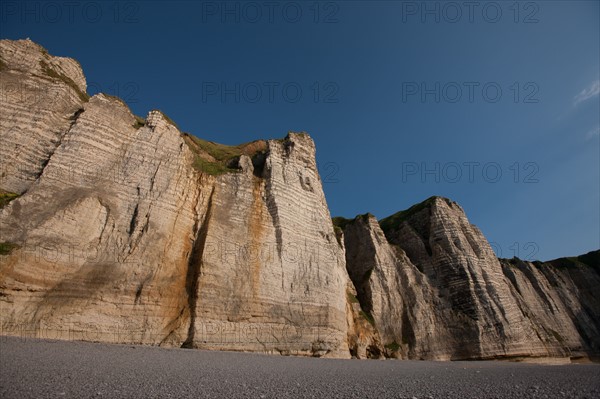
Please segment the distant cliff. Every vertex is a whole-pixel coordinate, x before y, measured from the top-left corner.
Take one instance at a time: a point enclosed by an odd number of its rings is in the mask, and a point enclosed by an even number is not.
[[[600,284],[598,253],[543,264],[497,259],[481,232],[469,223],[462,209],[452,201],[436,197],[378,222],[369,214],[350,220],[330,217],[316,165],[314,141],[305,133],[289,133],[284,139],[260,141],[228,147],[181,132],[173,121],[156,109],[143,118],[134,115],[120,99],[102,94],[89,97],[83,72],[75,60],[53,56],[30,40],[1,40],[0,45],[1,108],[0,141],[0,333],[62,339],[130,343],[315,356],[456,359],[595,356],[600,349],[598,291]]]
[[[541,357],[562,358],[596,357],[600,351],[600,298],[597,294],[600,284],[600,250],[578,258],[534,264],[517,260],[498,260],[482,233],[468,221],[461,207],[447,198],[433,197],[421,203],[378,222],[370,215],[363,215],[351,220],[337,218],[333,220],[339,226],[345,243],[347,267],[358,294],[357,298],[365,312],[370,314],[381,338],[380,351],[387,356],[423,359],[479,359]]]

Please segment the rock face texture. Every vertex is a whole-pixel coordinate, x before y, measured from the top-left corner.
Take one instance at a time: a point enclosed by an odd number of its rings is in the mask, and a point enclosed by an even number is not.
[[[40,46],[28,40],[0,42],[0,308],[0,334],[315,356],[372,358],[459,359],[595,356],[600,350],[599,253],[542,264],[497,259],[482,233],[469,223],[461,207],[449,200],[436,197],[380,221],[368,214],[349,220],[330,217],[316,165],[314,141],[304,133],[289,133],[285,139],[253,142],[238,146],[222,146],[181,132],[161,111],[151,111],[144,119],[134,115],[120,99],[101,94],[89,98],[81,66],[72,59],[51,56]]]
[[[241,172],[222,175],[211,188],[203,220],[199,221],[194,246],[189,263],[194,275],[192,312],[192,323],[186,344],[199,348],[269,351],[292,354],[349,356],[346,339],[346,282],[344,255],[337,243],[316,166],[314,142],[305,134],[291,134],[283,141],[267,141],[266,157],[253,163],[245,154],[240,157]]]
[[[2,83],[19,85],[1,98],[2,190],[21,195],[0,210],[0,242],[12,249],[0,259],[0,311],[3,334],[31,331],[58,338],[186,346],[208,348],[348,357],[346,307],[346,276],[344,255],[336,240],[316,166],[314,142],[306,135],[290,133],[286,139],[270,141],[260,147],[254,159],[242,154],[229,174],[208,173],[201,168],[216,160],[187,144],[188,139],[162,114],[153,110],[143,122],[136,118],[120,100],[100,94],[89,98],[76,92],[85,90],[85,79],[76,61],[49,56],[41,47],[29,41],[1,41]],[[54,91],[58,98],[52,101],[43,96]]]
[[[37,180],[47,161],[58,146],[72,122],[69,118],[81,108],[82,99],[85,98],[86,82],[80,67],[75,60],[59,57],[52,57],[40,46],[28,40],[15,41],[1,40],[0,45],[2,88],[0,129],[2,133],[2,146],[0,146],[0,175],[2,179],[2,188],[10,192],[21,193]]]
[[[500,262],[479,230],[469,223],[459,205],[447,199],[433,196],[422,203],[377,222],[372,215],[363,215],[352,220],[338,221],[338,226],[343,227],[348,272],[356,288],[362,309],[372,315],[383,344],[382,353],[407,358],[438,359],[479,359],[500,358],[597,356],[600,336],[598,332],[598,300],[594,293],[600,286],[597,256],[586,263],[578,262],[568,267],[556,268],[555,263],[534,265],[515,260]]]
[[[511,283],[511,291],[521,309],[532,321],[535,327],[535,333],[544,340],[549,350],[554,353],[563,353],[571,358],[596,357],[600,354],[600,298],[598,294],[600,285],[600,250],[574,258],[563,258],[548,262],[525,262],[518,259],[501,259],[503,271]]]

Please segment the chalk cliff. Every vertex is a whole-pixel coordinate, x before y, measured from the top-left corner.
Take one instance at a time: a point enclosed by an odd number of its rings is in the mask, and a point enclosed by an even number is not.
[[[597,358],[600,353],[600,298],[598,294],[600,286],[600,249],[578,257],[562,258],[547,262],[527,262],[516,258],[501,260],[502,269],[511,284],[511,292],[525,315],[530,318],[535,328],[535,332],[546,344],[550,353],[562,353],[573,359],[589,357]]]
[[[461,207],[448,199],[434,197],[378,222],[370,215],[362,215],[352,220],[333,219],[343,231],[349,275],[358,291],[358,298],[364,311],[372,316],[382,340],[381,350],[385,353],[404,358],[443,359],[474,359],[540,357],[577,357],[598,352],[598,301],[592,293],[600,287],[598,268],[592,266],[598,259],[575,263],[569,267],[556,268],[557,261],[535,266],[527,262],[498,260],[482,233],[468,221]]]
[[[1,97],[2,178],[0,187],[12,200],[0,210],[0,242],[4,243],[0,266],[0,309],[3,333],[39,332],[59,338],[185,346],[192,347],[348,357],[346,307],[347,278],[344,255],[337,243],[316,166],[314,142],[305,134],[290,133],[286,138],[235,147],[219,146],[182,133],[162,112],[153,111],[144,119],[134,116],[121,100],[100,94],[89,98],[84,94],[85,80],[78,64],[72,60],[53,57],[31,41],[0,41],[1,79],[16,87]]]
[[[437,196],[378,222],[371,214],[352,219],[331,218],[316,165],[314,141],[305,133],[290,133],[281,140],[261,140],[237,146],[224,146],[184,133],[161,111],[151,111],[144,119],[134,115],[120,99],[102,94],[87,96],[85,77],[77,61],[51,55],[30,40],[1,40],[0,45],[0,141],[0,334],[315,356],[374,358],[461,359],[594,356],[600,350],[599,253],[545,263],[497,259],[482,233],[469,222],[458,204]]]

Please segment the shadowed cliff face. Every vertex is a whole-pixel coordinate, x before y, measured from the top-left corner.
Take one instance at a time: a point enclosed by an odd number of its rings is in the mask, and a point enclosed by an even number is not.
[[[453,310],[455,314],[444,317],[449,331],[457,330],[460,346],[453,351],[453,357],[479,357],[483,358],[499,356],[546,355],[543,343],[539,342],[529,321],[525,317],[510,294],[510,289],[496,256],[480,231],[469,223],[462,209],[452,201],[436,197],[426,201],[422,208],[410,210],[400,216],[395,222],[390,224],[384,219],[382,223],[389,241],[405,250],[409,258],[424,275],[428,283],[444,306]]]
[[[4,87],[0,102],[0,333],[14,335],[301,355],[363,358],[458,359],[589,356],[599,352],[598,254],[541,264],[497,259],[482,233],[469,223],[462,209],[451,200],[435,197],[379,222],[368,213],[353,220],[331,219],[316,166],[314,141],[305,133],[289,133],[285,138],[225,147],[181,132],[161,111],[151,111],[146,118],[135,117],[120,99],[101,94],[89,98],[83,73],[77,61],[52,56],[34,42],[4,40],[0,42],[0,76]]]
[[[501,259],[503,271],[511,283],[512,292],[523,312],[534,322],[537,334],[544,338],[546,342],[558,342],[571,358],[588,357],[597,358],[600,354],[600,298],[598,294],[600,286],[600,251],[595,251],[575,258],[563,258],[547,262],[527,262],[516,259]]]
[[[558,269],[554,263],[539,265],[538,269],[519,261],[516,267],[504,261],[502,265],[479,230],[468,222],[462,208],[448,199],[433,197],[420,204],[382,220],[379,225],[372,216],[364,215],[343,223],[348,272],[358,292],[358,298],[364,311],[371,312],[385,349],[397,348],[397,355],[407,358],[458,359],[582,356],[582,352],[593,356],[598,346],[598,301],[590,293],[600,287],[596,268],[581,262],[569,268]]]

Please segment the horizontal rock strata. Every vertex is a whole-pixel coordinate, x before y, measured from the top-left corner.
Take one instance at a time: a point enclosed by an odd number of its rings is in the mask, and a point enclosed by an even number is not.
[[[596,356],[600,350],[599,252],[545,263],[497,259],[483,234],[469,222],[458,204],[437,196],[380,221],[368,214],[353,219],[331,218],[317,170],[314,141],[305,133],[289,133],[284,139],[225,146],[182,132],[162,111],[150,111],[144,119],[133,114],[121,99],[102,94],[87,96],[84,72],[75,60],[53,56],[30,40],[1,40],[0,45],[0,333],[50,338],[313,356],[410,359],[575,358]]]

